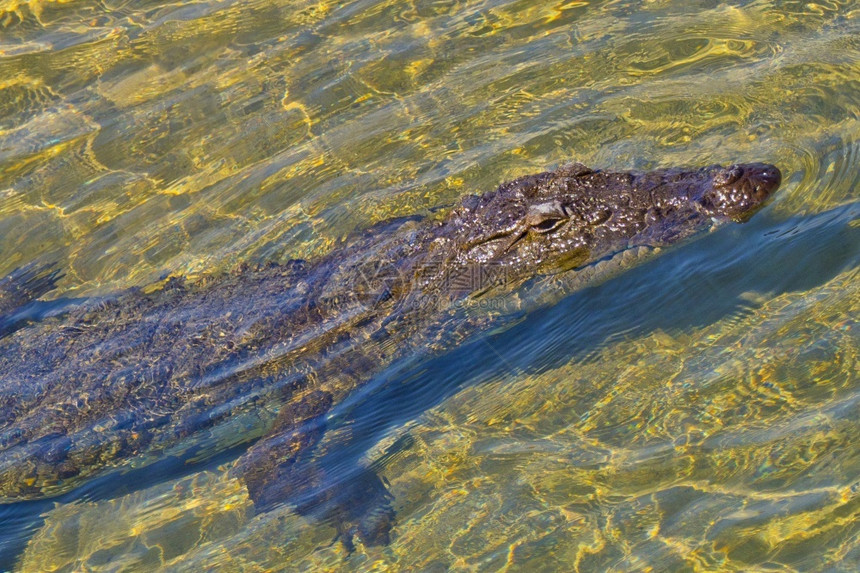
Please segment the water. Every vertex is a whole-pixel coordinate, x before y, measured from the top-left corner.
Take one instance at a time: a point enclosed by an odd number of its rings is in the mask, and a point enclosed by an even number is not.
[[[0,277],[31,261],[55,261],[65,274],[51,298],[98,296],[174,274],[194,276],[233,268],[238,262],[311,258],[329,250],[350,231],[390,217],[447,206],[465,193],[490,190],[502,181],[575,159],[595,167],[621,169],[766,160],[781,167],[785,181],[774,202],[745,225],[730,226],[530,315],[511,329],[472,341],[442,358],[392,366],[336,412],[321,451],[335,470],[372,465],[389,483],[398,520],[390,546],[345,552],[329,524],[298,516],[285,507],[256,517],[242,485],[226,473],[242,446],[195,464],[170,457],[126,475],[104,477],[56,500],[0,506],[0,569],[57,570],[233,569],[699,571],[728,570],[854,571],[860,563],[858,328],[860,101],[860,14],[851,2],[749,2],[737,7],[715,2],[191,2],[0,1]]]

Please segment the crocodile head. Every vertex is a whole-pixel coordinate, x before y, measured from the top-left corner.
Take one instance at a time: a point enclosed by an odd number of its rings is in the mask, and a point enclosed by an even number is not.
[[[781,179],[780,171],[772,165],[753,163],[726,167],[714,166],[693,170],[671,169],[648,172],[607,172],[592,170],[580,164],[569,165],[554,171],[521,178],[501,186],[497,191],[481,196],[468,196],[449,216],[446,226],[457,244],[460,261],[469,264],[503,264],[511,277],[557,272],[585,265],[633,247],[669,245],[725,221],[745,221],[760,208],[779,186]]]
[[[704,187],[704,191],[697,201],[703,211],[711,216],[742,222],[747,220],[762,207],[781,183],[781,172],[774,166],[761,163],[738,164],[727,167],[713,166],[707,170],[710,180]]]

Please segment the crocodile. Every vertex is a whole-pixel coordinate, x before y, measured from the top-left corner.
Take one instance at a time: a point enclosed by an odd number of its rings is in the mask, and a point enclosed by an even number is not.
[[[314,513],[332,521],[348,549],[356,536],[367,545],[387,544],[395,518],[386,488],[371,469],[358,473],[349,492],[325,487],[325,474],[313,460],[332,410],[388,366],[417,354],[439,354],[497,325],[513,310],[502,305],[476,309],[472,302],[538,299],[534,286],[554,277],[569,277],[628,251],[666,247],[728,221],[744,222],[763,206],[782,182],[777,167],[761,163],[638,172],[601,171],[576,163],[510,181],[483,195],[467,195],[449,210],[388,220],[351,234],[318,260],[240,266],[230,272],[189,280],[176,276],[145,289],[136,288],[73,306],[63,313],[20,325],[0,339],[0,504],[61,495],[107,472],[148,465],[168,453],[192,452],[195,460],[213,456],[200,443],[221,439],[209,450],[224,449],[224,439],[241,451],[230,471],[243,481],[258,512],[286,503],[303,513]],[[17,274],[34,284],[7,299],[23,304],[22,293],[43,294],[57,274],[28,269]]]

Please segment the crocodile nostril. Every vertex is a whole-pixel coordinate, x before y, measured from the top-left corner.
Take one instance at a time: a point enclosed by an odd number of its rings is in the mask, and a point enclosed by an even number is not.
[[[743,174],[743,170],[739,165],[734,165],[722,170],[714,176],[714,180],[713,181],[714,185],[720,187],[730,185],[740,179]]]

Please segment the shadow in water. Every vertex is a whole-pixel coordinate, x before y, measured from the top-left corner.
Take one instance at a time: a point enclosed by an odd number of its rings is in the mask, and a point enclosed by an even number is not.
[[[574,293],[555,306],[538,310],[504,332],[480,337],[448,353],[416,364],[415,360],[391,367],[364,387],[357,395],[334,409],[330,428],[349,427],[342,442],[329,445],[327,459],[322,461],[332,488],[349,489],[349,480],[365,471],[357,461],[390,430],[407,423],[465,387],[517,373],[532,375],[559,367],[574,359],[587,359],[616,337],[638,337],[657,330],[686,330],[711,324],[725,317],[749,311],[750,305],[739,296],[752,291],[773,296],[788,292],[803,291],[819,286],[842,272],[860,264],[860,228],[848,224],[860,215],[860,204],[852,204],[812,217],[801,217],[779,222],[764,216],[745,225],[726,228],[694,243],[671,251],[604,284]],[[399,440],[383,457],[393,454],[397,447],[405,447]]]
[[[574,358],[585,359],[617,336],[637,336],[659,329],[686,329],[709,324],[746,308],[739,295],[752,291],[774,295],[813,288],[860,262],[860,228],[848,224],[860,214],[860,204],[852,204],[815,216],[776,221],[763,214],[744,225],[727,227],[696,242],[668,252],[601,285],[576,292],[550,308],[537,310],[509,329],[490,335],[483,335],[439,357],[413,357],[386,369],[348,400],[334,408],[326,423],[330,430],[347,428],[317,460],[326,479],[320,490],[332,492],[318,498],[329,500],[357,499],[368,486],[368,468],[358,463],[367,450],[389,431],[411,420],[468,385],[478,384],[512,372],[533,374],[558,367]],[[0,570],[10,570],[34,531],[42,524],[38,516],[58,503],[110,499],[225,463],[239,456],[251,443],[244,443],[197,464],[187,463],[196,455],[193,450],[181,457],[168,457],[141,469],[107,474],[55,499],[0,505]],[[339,513],[330,507],[307,508],[302,512],[334,520]],[[377,469],[385,464],[385,457],[408,445],[408,440],[401,439],[369,469]],[[373,486],[374,497],[387,504],[385,494]],[[368,506],[361,509],[371,516],[377,509]]]
[[[43,520],[40,516],[51,510],[57,504],[65,504],[84,501],[102,501],[116,498],[149,488],[165,481],[176,480],[204,470],[213,470],[220,465],[234,460],[246,450],[249,444],[245,443],[223,451],[201,463],[188,463],[198,454],[198,448],[191,448],[181,456],[167,456],[145,467],[112,472],[96,478],[69,492],[53,498],[0,505],[0,572],[11,571],[24,549],[30,537],[42,526]]]

